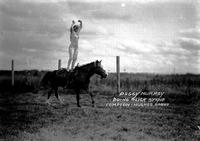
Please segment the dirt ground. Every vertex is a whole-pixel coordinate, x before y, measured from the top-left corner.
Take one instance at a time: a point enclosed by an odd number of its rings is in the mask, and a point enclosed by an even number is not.
[[[96,94],[95,98],[96,106],[94,109],[91,105],[91,100],[89,95],[81,95],[80,104],[83,106],[79,109],[76,105],[76,96],[60,92],[60,96],[64,100],[64,104],[60,104],[54,96],[51,97],[50,105],[45,103],[47,96],[44,91],[40,91],[36,94],[30,93],[25,93],[13,95],[7,94],[2,94],[0,97],[0,112],[1,116],[0,135],[0,140],[11,141],[11,140],[22,141],[196,141],[200,140],[200,131],[198,127],[200,119],[200,103],[185,105],[184,104],[178,105],[171,104],[167,106],[138,107],[134,106],[130,107],[107,107],[105,104],[111,102],[113,97],[108,95],[102,95]]]

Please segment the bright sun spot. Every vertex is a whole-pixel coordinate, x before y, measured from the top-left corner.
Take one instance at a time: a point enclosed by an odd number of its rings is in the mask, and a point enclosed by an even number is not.
[[[125,7],[127,5],[125,3],[121,3],[121,7]]]

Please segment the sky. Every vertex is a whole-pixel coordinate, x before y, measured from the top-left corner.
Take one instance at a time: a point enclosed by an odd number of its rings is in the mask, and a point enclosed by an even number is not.
[[[120,56],[120,67],[121,71],[132,72],[167,73],[200,73],[200,14],[200,1],[196,0],[0,0],[0,69],[10,69],[11,59],[15,59],[15,68],[19,70],[26,69],[40,69],[38,70],[48,69],[52,70],[58,68],[58,59],[62,59],[62,67],[66,69],[68,58],[68,47],[70,43],[69,37],[70,33],[69,30],[72,20],[83,20],[83,28],[80,33],[79,44],[79,51],[77,63],[84,64],[97,60],[101,60],[105,70],[112,72],[116,70],[116,56]]]

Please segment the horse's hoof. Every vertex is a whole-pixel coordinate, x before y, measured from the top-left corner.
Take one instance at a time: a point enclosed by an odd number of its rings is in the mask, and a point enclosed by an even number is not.
[[[48,105],[50,105],[50,102],[47,100],[45,103]]]
[[[58,99],[58,100],[60,104],[64,104],[64,100],[62,99]]]

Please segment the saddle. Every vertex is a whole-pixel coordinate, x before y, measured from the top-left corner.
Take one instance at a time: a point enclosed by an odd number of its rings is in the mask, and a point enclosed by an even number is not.
[[[70,81],[78,75],[78,68],[80,67],[76,66],[74,69],[69,71]]]
[[[66,76],[69,72],[68,73],[67,69],[63,68],[62,69],[56,70],[56,75],[62,77],[66,77]]]
[[[74,79],[75,81],[75,77],[76,78],[78,74],[79,66],[77,66],[73,69],[66,72],[68,72],[68,82],[66,86],[64,87],[66,88],[70,86],[72,83]]]

